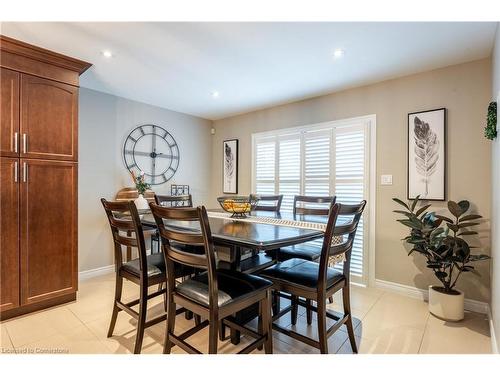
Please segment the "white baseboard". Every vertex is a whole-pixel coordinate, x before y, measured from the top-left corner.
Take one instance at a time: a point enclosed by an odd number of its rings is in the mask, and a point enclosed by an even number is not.
[[[79,272],[78,274],[79,280],[80,281],[86,280],[95,277],[111,273],[113,273],[115,268],[114,264],[113,264],[111,265],[110,265],[94,269]]]
[[[490,331],[491,342],[492,352],[494,354],[499,354],[496,338],[495,329],[493,319],[491,312],[491,308],[492,307],[488,306],[488,316]]]
[[[428,290],[424,290],[414,287],[387,281],[375,279],[375,287],[384,290],[390,291],[404,295],[410,297],[423,300],[428,302]],[[488,303],[474,300],[470,299],[465,299],[464,304],[465,310],[484,314],[488,314],[489,308]]]

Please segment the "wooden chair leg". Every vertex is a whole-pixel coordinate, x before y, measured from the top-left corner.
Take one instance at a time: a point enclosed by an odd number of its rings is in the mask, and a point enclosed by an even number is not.
[[[201,324],[201,319],[200,315],[194,314],[193,313],[194,318],[195,326],[197,326]]]
[[[261,329],[263,335],[266,335],[266,340],[264,344],[264,349],[266,354],[272,354],[273,352],[272,326],[271,309],[271,295],[268,293],[265,300],[264,299],[261,303],[262,308],[261,309],[262,325]]]
[[[272,306],[273,316],[278,314],[280,311],[280,299],[279,292],[277,291],[272,291]]]
[[[134,350],[134,354],[140,354],[142,346],[142,344],[145,328],[145,324],[147,311],[147,307],[148,289],[146,284],[141,286],[140,298],[139,307],[139,313],[136,338]]]
[[[218,328],[218,322],[217,318],[214,318],[210,317],[209,328],[209,354],[217,354],[218,340],[219,329]]]
[[[291,307],[292,305],[291,314],[291,323],[292,325],[296,325],[297,321],[298,311],[298,297],[293,295],[291,297]]]
[[[226,340],[226,326],[221,320],[219,330],[219,337],[220,341],[222,341]]]
[[[349,283],[342,290],[343,300],[343,304],[344,314],[348,314],[348,318],[345,324],[346,324],[349,339],[353,353],[358,353],[357,347],[355,339],[353,324],[352,319],[352,315],[350,305],[350,296]]]
[[[163,354],[171,354],[172,343],[170,339],[170,335],[174,333],[175,326],[176,312],[176,306],[175,301],[167,299],[167,320],[165,336]]]
[[[307,325],[311,325],[312,323],[312,312],[313,312],[311,308],[312,307],[312,303],[310,299],[306,299],[306,305],[307,305],[306,309]]]
[[[317,305],[317,312],[318,330],[319,342],[320,350],[321,354],[328,354],[327,330],[326,329],[326,299],[323,295],[323,298],[318,298]]]
[[[259,301],[259,308],[258,323],[258,327],[257,332],[258,330],[259,334],[264,335],[263,326],[263,313],[264,305],[262,300],[260,303]],[[257,348],[259,351],[263,349],[263,345],[259,345]]]
[[[113,334],[114,329],[116,322],[118,314],[120,310],[116,303],[117,301],[121,301],[122,292],[123,286],[123,278],[117,274],[116,276],[115,291],[115,295],[112,315],[107,335],[107,337],[111,337]]]

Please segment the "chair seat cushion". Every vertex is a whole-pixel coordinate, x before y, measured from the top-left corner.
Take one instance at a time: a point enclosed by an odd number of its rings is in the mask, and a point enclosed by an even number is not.
[[[271,267],[262,271],[260,275],[270,278],[272,280],[283,282],[283,281],[309,288],[315,289],[318,285],[319,264],[316,262],[295,258],[274,265]],[[346,279],[343,274],[331,268],[328,268],[327,273],[327,289]]]
[[[164,260],[164,256],[162,252],[158,253],[155,253],[147,256],[148,269],[147,270],[147,276],[150,277],[159,276],[157,275],[165,274],[166,268]],[[139,258],[135,259],[123,264],[121,270],[140,278],[140,269]],[[186,276],[194,273],[194,268],[178,264],[175,264],[175,277],[181,277]]]
[[[163,253],[156,253],[147,256],[147,265],[148,263],[147,273],[148,277],[159,275],[165,272],[166,269],[164,260]],[[130,261],[122,265],[122,270],[132,274],[140,278],[140,267],[139,258],[135,259]]]
[[[281,262],[289,259],[296,258],[308,260],[313,261],[319,259],[321,254],[321,246],[316,245],[312,244],[301,244],[297,245],[281,248],[278,253],[278,258]]]
[[[252,294],[266,289],[272,287],[272,282],[261,277],[254,275],[242,273],[237,271],[217,269],[218,297],[218,305],[222,306],[231,302],[239,298],[244,298],[248,297]],[[208,274],[205,272],[181,283],[176,287],[176,291],[180,294],[195,301],[200,304],[208,306],[209,304]]]

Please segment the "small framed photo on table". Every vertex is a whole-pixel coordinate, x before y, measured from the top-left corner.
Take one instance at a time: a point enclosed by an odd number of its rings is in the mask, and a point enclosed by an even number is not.
[[[420,194],[420,199],[442,201],[446,200],[446,108],[425,111],[412,113],[408,113],[408,199],[414,199]]]
[[[223,141],[223,194],[237,194],[238,192],[238,139],[232,139]]]

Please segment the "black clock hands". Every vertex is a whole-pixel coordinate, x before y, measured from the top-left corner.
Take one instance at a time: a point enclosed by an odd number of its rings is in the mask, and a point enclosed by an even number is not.
[[[123,149],[123,155],[126,167],[131,171],[139,172],[142,171],[146,172],[146,177],[149,183],[153,185],[160,185],[170,180],[178,169],[179,163],[179,149],[175,140],[169,132],[163,128],[152,124],[145,124],[137,127],[130,132],[125,142]],[[164,152],[157,152],[160,150]]]

